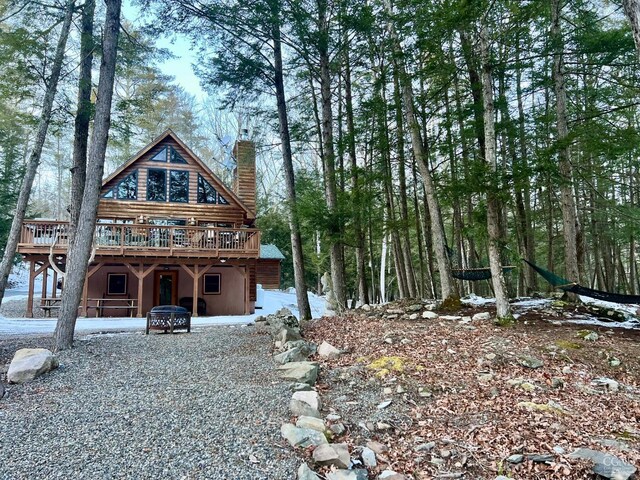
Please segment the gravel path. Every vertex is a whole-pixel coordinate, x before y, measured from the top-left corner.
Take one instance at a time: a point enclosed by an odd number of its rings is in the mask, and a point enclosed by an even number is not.
[[[269,338],[252,327],[213,327],[180,334],[138,334],[96,335],[81,337],[72,351],[59,353],[60,369],[25,385],[8,386],[8,397],[0,401],[0,479],[121,479],[191,479],[268,480],[293,479],[299,462],[280,439],[279,428],[288,415],[288,385],[276,378],[269,356]],[[0,361],[5,363],[15,349],[25,346],[48,346],[49,339],[0,340]]]

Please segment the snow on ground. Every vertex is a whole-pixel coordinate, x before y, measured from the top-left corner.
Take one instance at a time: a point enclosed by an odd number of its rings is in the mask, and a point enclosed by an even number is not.
[[[244,325],[253,323],[256,317],[273,313],[284,307],[289,308],[295,316],[299,316],[296,301],[295,291],[291,293],[279,291],[265,290],[263,308],[250,315],[236,315],[192,318],[192,327],[196,328],[200,327],[222,325]],[[99,332],[117,330],[145,330],[146,318],[115,317],[105,318],[87,318],[79,317],[76,324],[76,332],[81,333]],[[46,334],[50,334],[54,331],[57,319],[45,319],[11,318],[0,317],[0,336]],[[324,298],[309,292],[309,299],[313,318],[317,318],[323,315],[325,302]]]

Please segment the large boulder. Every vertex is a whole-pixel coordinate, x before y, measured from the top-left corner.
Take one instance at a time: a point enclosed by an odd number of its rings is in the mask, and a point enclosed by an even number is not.
[[[319,366],[316,362],[311,362],[304,361],[300,362],[293,362],[285,364],[277,368],[281,377],[286,380],[299,383],[305,383],[310,385],[314,385],[317,379]]]
[[[633,476],[637,468],[613,455],[606,453],[586,448],[580,448],[568,455],[570,458],[574,458],[590,460],[594,463],[593,472],[605,478],[616,480],[626,480]]]
[[[339,356],[341,353],[341,351],[329,343],[325,341],[323,341],[318,348],[317,352],[320,357],[331,358]]]
[[[58,367],[59,363],[55,356],[50,350],[39,348],[34,349],[21,349],[16,352],[12,360],[7,373],[7,379],[9,383],[23,383],[28,382],[43,374],[48,372]]]
[[[319,411],[322,407],[321,399],[316,391],[298,391],[293,393],[290,403],[290,410],[293,415],[300,416],[305,416],[319,418],[323,418]]]
[[[272,334],[273,335],[277,334],[282,327],[286,327],[292,329],[298,329],[300,326],[298,319],[293,315],[291,311],[285,308],[282,308],[275,313],[267,316],[266,321],[269,326],[269,329]]]
[[[300,465],[300,466],[297,473],[298,477],[297,476],[298,480],[320,480],[320,478],[314,471],[310,469],[306,463],[304,463]]]
[[[320,465],[333,466],[340,468],[348,468],[351,460],[349,453],[347,443],[339,443],[337,444],[326,444],[318,446],[313,452],[313,456],[314,462]]]
[[[283,346],[290,342],[297,341],[302,339],[300,332],[297,328],[292,328],[285,326],[281,326],[276,333],[273,333],[274,340],[277,346]]]
[[[324,434],[313,429],[299,428],[292,424],[288,423],[281,426],[281,434],[284,439],[288,441],[291,446],[305,448],[310,446],[314,446],[316,447],[320,445],[327,444],[328,442]]]
[[[306,428],[316,430],[323,433],[326,431],[326,426],[324,421],[320,418],[313,417],[307,416],[299,416],[295,425],[300,428]]]
[[[350,470],[340,469],[333,471],[327,472],[326,477],[327,480],[368,480],[368,470],[360,468]]]
[[[274,361],[278,364],[282,365],[288,363],[295,362],[299,362],[306,361],[309,356],[312,355],[313,351],[309,346],[305,345],[292,348],[281,353],[274,355]],[[290,344],[294,342],[289,342]]]

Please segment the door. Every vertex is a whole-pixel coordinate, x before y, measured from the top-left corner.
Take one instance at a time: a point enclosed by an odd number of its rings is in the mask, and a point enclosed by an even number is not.
[[[166,271],[155,271],[154,292],[154,306],[161,305],[177,305],[178,272],[166,270]]]

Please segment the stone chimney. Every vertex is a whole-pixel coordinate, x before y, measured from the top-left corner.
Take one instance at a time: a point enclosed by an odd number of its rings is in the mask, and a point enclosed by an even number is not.
[[[255,152],[255,145],[252,141],[244,140],[237,140],[234,146],[233,152],[237,165],[234,171],[234,176],[233,191],[238,196],[254,215],[256,214],[256,175]]]

